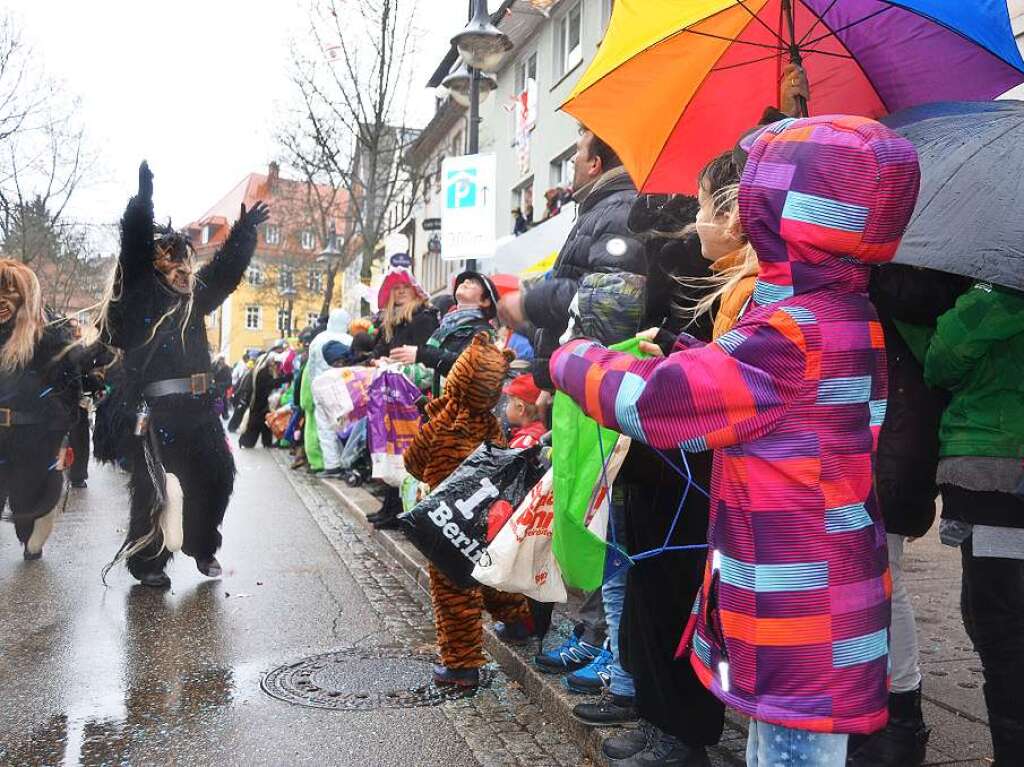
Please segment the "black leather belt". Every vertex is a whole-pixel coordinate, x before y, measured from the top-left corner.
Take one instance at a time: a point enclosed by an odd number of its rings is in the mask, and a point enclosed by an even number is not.
[[[18,411],[7,408],[0,408],[0,428],[8,428],[16,426],[29,425],[35,425],[49,423],[52,419],[44,415],[26,411]]]
[[[143,396],[147,399],[154,399],[174,395],[191,395],[196,396],[206,394],[210,388],[208,373],[198,373],[185,378],[170,379],[154,382],[146,386],[143,390]]]

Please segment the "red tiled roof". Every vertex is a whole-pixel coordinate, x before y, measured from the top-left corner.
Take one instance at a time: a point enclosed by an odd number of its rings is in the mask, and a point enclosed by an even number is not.
[[[209,225],[213,228],[209,242],[203,245],[195,244],[200,253],[217,246],[225,240],[232,224],[237,219],[242,203],[248,208],[261,200],[270,206],[270,223],[284,225],[286,231],[294,227],[301,228],[303,221],[294,222],[294,217],[305,217],[305,213],[296,209],[306,192],[306,183],[277,176],[271,190],[268,174],[252,173],[243,178],[233,189],[195,221],[187,225],[186,229],[197,239],[202,227]],[[335,226],[340,235],[345,232],[346,223],[344,214],[347,208],[347,194],[340,190],[335,213]],[[285,237],[278,249],[290,249]],[[274,248],[263,243],[261,238],[260,248],[265,250]],[[330,194],[329,187],[320,187],[326,194]]]

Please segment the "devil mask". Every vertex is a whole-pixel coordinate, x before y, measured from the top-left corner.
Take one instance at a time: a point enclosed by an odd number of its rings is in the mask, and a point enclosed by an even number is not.
[[[21,292],[13,282],[9,281],[0,282],[0,325],[5,325],[16,317],[18,311],[23,303],[23,297]]]
[[[172,290],[183,295],[191,294],[194,286],[194,267],[193,258],[194,252],[190,242],[182,234],[169,230],[159,232],[154,244],[154,267],[166,285]]]

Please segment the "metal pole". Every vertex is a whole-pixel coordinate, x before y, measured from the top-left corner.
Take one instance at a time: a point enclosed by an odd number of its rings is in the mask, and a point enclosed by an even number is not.
[[[480,73],[476,68],[471,68],[470,102],[469,111],[469,124],[468,153],[472,155],[479,153],[479,126],[480,120],[479,116],[480,98]],[[476,259],[468,259],[465,263],[466,270],[475,271],[477,267]]]
[[[479,125],[480,119],[479,115],[480,103],[480,73],[477,69],[469,67],[471,77],[470,88],[470,99],[468,119],[468,154],[473,155],[479,153]],[[486,11],[485,0],[469,0],[469,20],[473,19],[476,5],[483,5]],[[471,271],[475,271],[477,267],[476,259],[466,259],[465,268]]]
[[[802,66],[802,55],[796,38],[794,12],[792,5],[791,0],[782,0],[781,5],[781,10],[786,19],[790,41],[789,48],[790,62],[798,66]],[[798,109],[801,117],[807,117],[809,113],[806,99],[802,96],[797,96],[796,99]]]

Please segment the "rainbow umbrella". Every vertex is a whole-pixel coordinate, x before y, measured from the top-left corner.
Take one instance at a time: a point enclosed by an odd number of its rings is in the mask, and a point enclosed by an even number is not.
[[[563,108],[615,148],[638,187],[649,193],[695,193],[697,173],[708,159],[733,146],[740,135],[757,124],[765,107],[777,101],[782,68],[791,60],[803,64],[810,84],[809,114],[851,113],[874,117],[934,101],[989,101],[1024,81],[1024,63],[1012,32],[1006,0],[617,0],[606,38]]]

